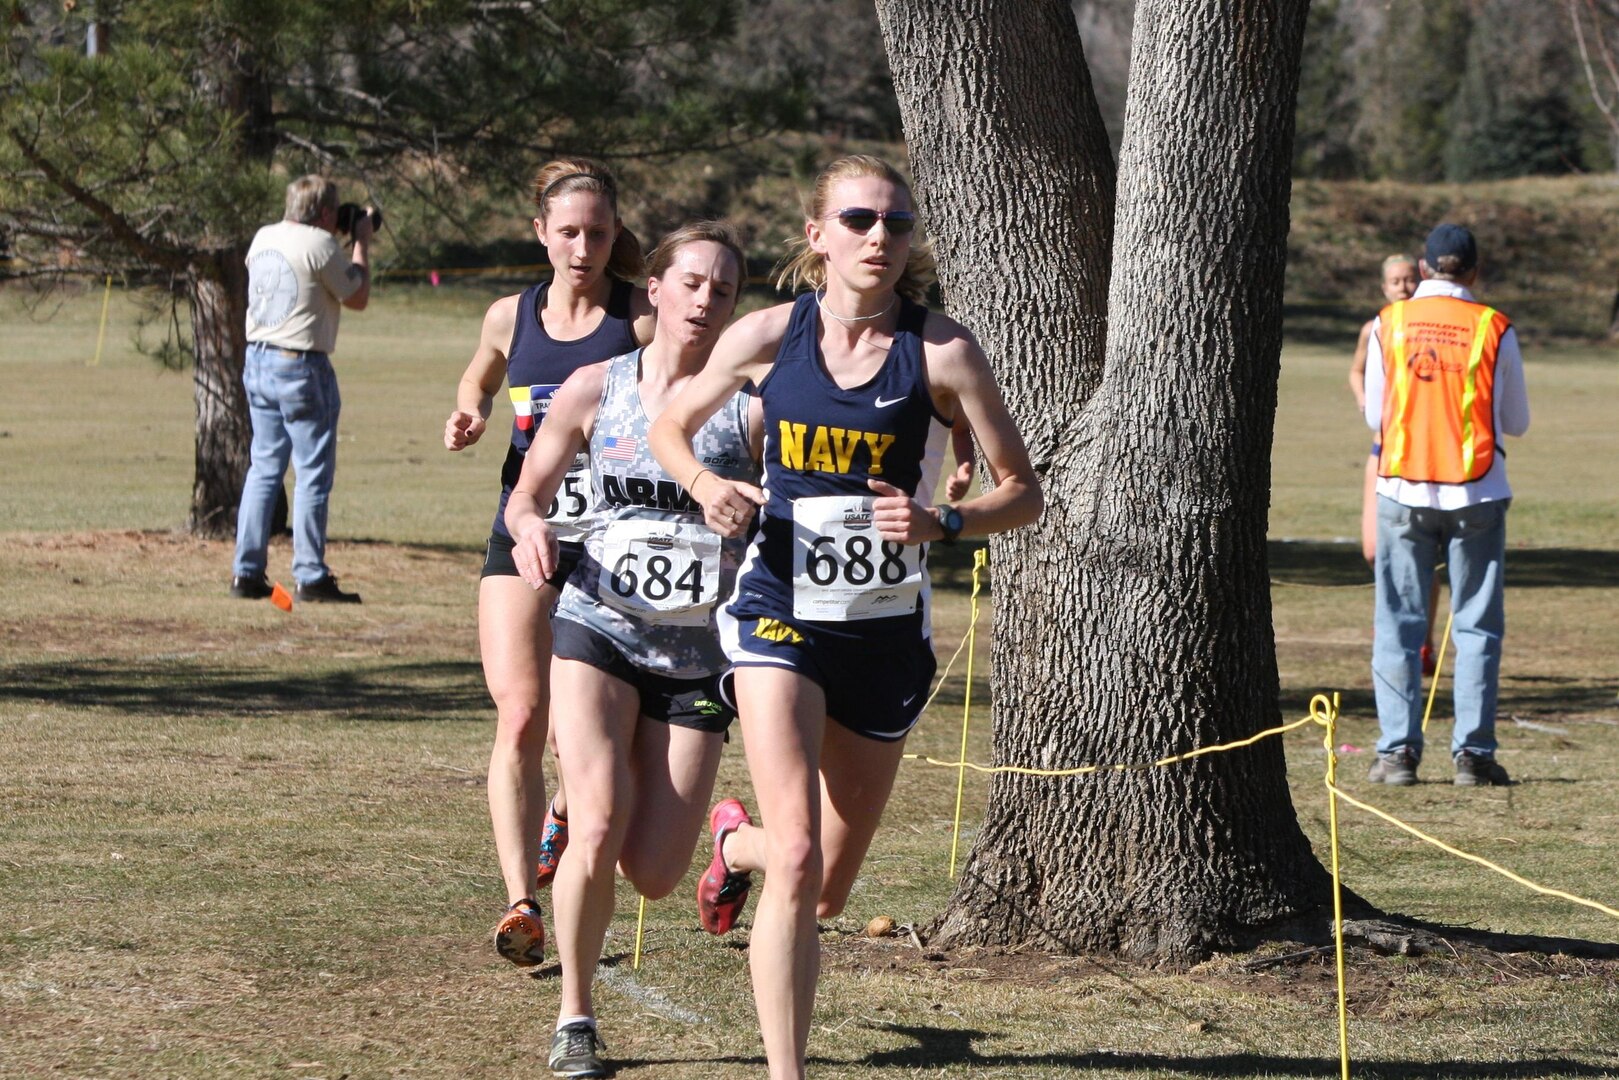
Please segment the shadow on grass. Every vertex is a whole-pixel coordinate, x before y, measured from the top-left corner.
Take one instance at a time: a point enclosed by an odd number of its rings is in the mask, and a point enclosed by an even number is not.
[[[971,1029],[884,1025],[881,1029],[915,1038],[916,1046],[877,1052],[850,1062],[810,1054],[808,1063],[838,1069],[944,1070],[955,1066],[1003,1070],[1050,1068],[1208,1077],[1302,1076],[1337,1077],[1342,1072],[1338,1058],[1292,1056],[1246,1052],[1218,1055],[1179,1055],[1113,1052],[1028,1054],[982,1054],[972,1045],[979,1039],[1012,1037]],[[1619,1062],[1603,1065],[1545,1056],[1506,1062],[1353,1061],[1355,1076],[1384,1080],[1422,1080],[1439,1075],[1476,1080],[1509,1080],[1546,1077],[1612,1077]],[[632,1058],[613,1061],[616,1076],[634,1070],[679,1065],[732,1065],[764,1067],[763,1056],[726,1056],[710,1058]]]
[[[1605,306],[1570,304],[1562,300],[1540,300],[1527,296],[1517,296],[1510,306],[1510,313],[1525,343],[1538,344],[1553,341],[1587,344],[1603,342],[1605,335]],[[1284,304],[1284,329],[1287,345],[1326,345],[1341,349],[1354,340],[1364,322],[1377,313],[1377,306],[1361,300],[1347,301],[1314,298]]]
[[[1272,581],[1281,586],[1364,588],[1370,605],[1372,578],[1357,544],[1322,541],[1271,541],[1268,545],[1268,561]],[[1508,589],[1560,587],[1571,588],[1619,588],[1619,551],[1564,548],[1508,549]],[[928,561],[933,588],[944,591],[970,592],[974,551],[987,545],[977,542],[948,546],[940,544],[929,546]],[[985,579],[987,592],[994,568]]]
[[[1512,730],[1512,716],[1519,714],[1541,716],[1602,712],[1611,708],[1614,698],[1613,686],[1596,678],[1585,679],[1569,676],[1515,676],[1509,671],[1502,676],[1498,704],[1497,733]],[[1347,717],[1375,717],[1377,710],[1373,692],[1369,685],[1340,691],[1340,713]],[[1317,693],[1328,692],[1337,688],[1283,687],[1280,698],[1282,717],[1292,720],[1309,712],[1311,698]],[[1441,744],[1448,745],[1449,726],[1454,717],[1449,674],[1450,662],[1447,657],[1447,670],[1436,697],[1432,721],[1440,726]],[[1368,644],[1363,680],[1370,684],[1370,648]],[[1435,746],[1430,725],[1429,747]]]
[[[1287,344],[1329,345],[1341,348],[1344,342],[1354,340],[1364,322],[1375,312],[1370,305],[1319,300],[1284,304],[1283,315]]]
[[[959,1066],[1009,1070],[1044,1067],[1216,1077],[1243,1077],[1288,1075],[1335,1077],[1341,1074],[1339,1059],[1244,1052],[1215,1055],[1176,1055],[1145,1053],[1098,1052],[1074,1054],[980,1054],[972,1043],[992,1035],[979,1030],[889,1025],[882,1029],[903,1034],[916,1040],[917,1046],[873,1053],[858,1062],[868,1068],[926,1069]],[[1592,1077],[1612,1076],[1616,1064],[1596,1065],[1560,1057],[1540,1057],[1508,1062],[1356,1061],[1353,1066],[1356,1076],[1387,1078],[1425,1078],[1437,1076],[1473,1078]]]
[[[290,674],[172,662],[132,663],[124,660],[82,659],[71,661],[0,666],[0,701],[41,702],[76,708],[106,707],[137,715],[324,713],[357,720],[433,720],[456,717],[486,721],[486,698],[479,666],[473,662],[422,662],[367,668],[352,667]]]
[[[341,544],[359,547],[377,547],[401,550],[407,553],[443,555],[448,556],[464,556],[481,566],[485,553],[484,543],[452,542],[432,542],[418,541],[402,542],[396,539],[365,536],[365,537],[340,537]]]
[[[1507,589],[1558,587],[1571,588],[1619,588],[1619,551],[1561,548],[1508,549],[1507,558]],[[1370,603],[1371,575],[1357,544],[1305,541],[1284,542],[1272,541],[1267,545],[1271,577],[1275,583],[1320,587],[1364,586]]]

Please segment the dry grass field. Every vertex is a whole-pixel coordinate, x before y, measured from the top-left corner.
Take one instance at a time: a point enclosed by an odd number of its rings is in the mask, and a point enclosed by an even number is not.
[[[73,297],[45,324],[0,294],[0,1076],[530,1077],[541,1074],[558,991],[554,964],[523,974],[495,958],[486,937],[501,905],[482,785],[492,719],[475,656],[475,580],[503,447],[494,442],[459,457],[442,452],[437,436],[485,297],[400,288],[346,323],[337,359],[345,399],[331,561],[364,606],[281,611],[228,598],[229,547],[178,535],[190,486],[190,377],[163,373],[128,348],[130,307],[118,298],[103,359],[92,368],[99,296]],[[1501,755],[1521,784],[1461,793],[1432,767],[1414,789],[1373,789],[1364,779],[1371,720],[1367,573],[1353,543],[1366,438],[1343,383],[1347,350],[1308,344],[1284,355],[1272,513],[1274,602],[1286,718],[1301,716],[1314,692],[1343,693],[1343,786],[1415,825],[1549,885],[1619,905],[1619,702],[1619,555],[1613,353],[1566,347],[1530,355],[1534,428],[1510,449],[1515,484]],[[1159,971],[1104,958],[932,952],[905,937],[863,937],[872,916],[921,925],[946,904],[954,773],[909,763],[848,913],[824,927],[825,973],[810,1042],[815,1077],[1337,1077],[1336,993],[1327,959],[1258,966],[1253,956],[1219,956],[1190,971]],[[1410,958],[1351,950],[1349,1045],[1360,1078],[1619,1076],[1619,962],[1462,949]],[[697,868],[674,898],[649,906],[642,966],[633,971],[634,898],[623,888],[600,979],[603,1032],[621,1076],[679,1080],[763,1075],[746,969],[746,928],[724,941],[700,933],[690,901]],[[1534,894],[1348,809],[1343,812],[1345,880],[1374,904],[1436,922],[1521,934],[1619,942],[1619,920]],[[1325,857],[1327,828],[1319,734],[1288,735],[1289,770],[1300,820]],[[955,757],[964,687],[959,661],[911,748],[943,759]],[[940,573],[939,649],[948,656],[967,628],[967,572],[955,564]],[[980,635],[971,756],[987,757],[988,640]],[[748,791],[739,744],[722,765],[721,791]],[[967,776],[967,841],[988,786]],[[271,572],[287,581],[290,553],[278,541]],[[1443,686],[1434,722],[1448,724]]]

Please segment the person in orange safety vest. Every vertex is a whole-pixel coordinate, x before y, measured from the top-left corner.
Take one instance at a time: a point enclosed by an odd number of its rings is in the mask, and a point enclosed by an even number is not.
[[[1461,225],[1441,224],[1429,235],[1420,268],[1423,280],[1411,298],[1384,307],[1368,340],[1365,417],[1379,436],[1373,678],[1381,731],[1370,780],[1395,785],[1414,784],[1423,749],[1420,650],[1427,625],[1430,590],[1438,563],[1447,564],[1453,617],[1455,719],[1451,743],[1457,786],[1504,785],[1511,781],[1496,758],[1495,717],[1504,621],[1505,518],[1512,499],[1501,437],[1522,435],[1529,426],[1529,411],[1521,355],[1514,330],[1505,315],[1477,301],[1470,290],[1478,275],[1478,252],[1473,234]]]

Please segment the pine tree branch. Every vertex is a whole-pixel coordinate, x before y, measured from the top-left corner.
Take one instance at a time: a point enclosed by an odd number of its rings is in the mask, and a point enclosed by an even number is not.
[[[78,184],[37,149],[15,126],[8,129],[8,135],[23,157],[42,173],[46,179],[103,222],[115,239],[143,260],[173,272],[185,272],[193,261],[195,253],[160,245],[152,241],[111,206]]]

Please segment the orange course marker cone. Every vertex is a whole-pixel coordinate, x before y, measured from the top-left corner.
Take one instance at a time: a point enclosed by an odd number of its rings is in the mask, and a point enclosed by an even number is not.
[[[277,581],[273,586],[270,601],[276,607],[286,612],[291,612],[293,605],[292,595]]]

